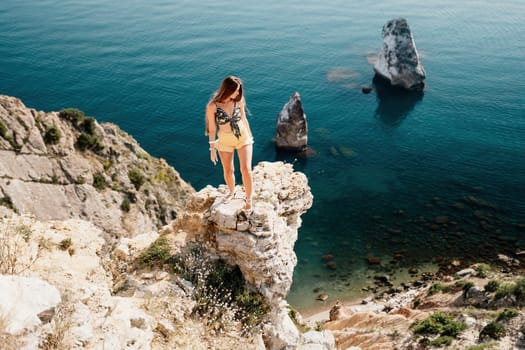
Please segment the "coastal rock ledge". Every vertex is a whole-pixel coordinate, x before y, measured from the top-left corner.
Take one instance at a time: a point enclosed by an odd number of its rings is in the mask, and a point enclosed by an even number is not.
[[[193,228],[191,232],[197,241],[202,242],[215,249],[220,256],[231,264],[238,265],[245,279],[271,302],[276,303],[287,295],[292,283],[293,270],[298,262],[293,248],[298,236],[298,229],[301,224],[301,215],[312,206],[313,198],[304,173],[293,172],[292,164],[261,162],[253,170],[254,189],[253,198],[253,213],[248,216],[243,213],[244,199],[244,191],[237,185],[235,199],[225,203],[226,189],[225,185],[218,188],[208,186],[196,193],[187,207],[187,211],[175,224],[186,230]]]
[[[185,232],[188,240],[203,243],[215,250],[218,256],[231,264],[239,267],[248,284],[267,298],[272,306],[271,320],[263,335],[267,349],[296,349],[299,345],[304,348],[327,349],[335,349],[333,336],[328,332],[315,332],[307,336],[299,332],[289,317],[285,298],[291,287],[294,267],[297,263],[297,258],[293,249],[301,222],[300,216],[312,206],[313,198],[305,174],[293,171],[292,165],[279,162],[261,162],[253,170],[254,189],[253,194],[254,212],[247,216],[242,210],[245,196],[241,186],[236,187],[235,198],[227,203],[224,199],[228,190],[224,185],[217,188],[208,186],[195,194],[186,208],[186,212],[175,221],[174,228]],[[316,344],[311,343],[314,338],[319,340]]]

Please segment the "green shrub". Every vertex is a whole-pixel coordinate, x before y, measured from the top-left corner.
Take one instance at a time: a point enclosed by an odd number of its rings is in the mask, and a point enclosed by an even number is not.
[[[85,184],[86,181],[84,177],[80,175],[80,177],[79,175],[75,181],[76,184],[80,185]]]
[[[498,290],[500,286],[500,282],[496,280],[491,280],[484,286],[484,290],[487,292],[494,292]]]
[[[193,297],[196,303],[192,313],[200,316],[205,323],[215,328],[225,329],[240,322],[244,332],[249,332],[262,323],[270,309],[268,302],[264,296],[259,293],[247,289],[245,280],[238,266],[232,266],[221,260],[216,260],[206,256],[201,246],[194,246],[189,253],[178,254],[171,257],[166,262],[173,267],[174,272],[181,275],[185,279],[191,282],[194,287]]]
[[[450,346],[451,345],[454,338],[450,336],[439,336],[439,337],[429,342],[429,345],[437,347],[448,346]]]
[[[90,117],[86,117],[82,122],[80,125],[79,130],[85,132],[90,135],[93,135],[93,137],[96,133],[96,123],[94,118]]]
[[[245,326],[252,327],[256,326],[264,317],[270,310],[270,307],[266,299],[263,295],[259,293],[246,290],[242,290],[242,292],[238,293],[235,297],[235,304],[243,311],[240,311],[238,316],[241,318],[242,322]]]
[[[513,318],[518,316],[521,313],[516,309],[510,309],[506,308],[499,314],[496,320],[497,321],[507,321]]]
[[[514,293],[516,297],[518,305],[525,305],[525,278],[523,278],[516,281]]]
[[[499,349],[499,343],[497,342],[486,342],[488,343],[483,343],[476,345],[468,347],[467,350],[495,350]]]
[[[456,281],[454,284],[454,286],[456,290],[457,291],[462,290],[464,286],[467,282],[468,281],[461,280],[460,281]]]
[[[68,109],[64,109],[59,112],[59,117],[63,119],[67,120],[73,123],[74,126],[78,128],[78,125],[84,120],[85,116],[83,112],[75,108],[66,108]]]
[[[429,288],[428,295],[432,295],[437,293],[440,292],[446,293],[450,291],[451,289],[451,287],[450,286],[437,282],[439,283],[435,283]]]
[[[1,122],[3,121],[0,121],[0,137],[5,137],[5,134],[6,136],[8,129],[7,131],[7,127]]]
[[[121,210],[125,212],[129,212],[130,210],[130,201],[128,197],[126,195],[122,201],[120,207]]]
[[[480,338],[489,337],[493,339],[497,340],[505,336],[506,335],[506,331],[505,329],[500,323],[496,322],[492,322],[488,324],[481,330],[480,334]]]
[[[91,150],[95,152],[99,152],[103,150],[104,147],[100,140],[99,136],[89,134],[85,132],[82,132],[77,139],[76,146],[79,150],[83,151],[87,150]]]
[[[165,236],[161,236],[146,249],[139,257],[139,263],[140,263],[149,267],[152,267],[156,265],[161,265],[165,263],[169,256],[170,249],[168,241]]]
[[[141,159],[148,160],[150,157],[147,153],[143,152],[138,152],[137,155],[138,158]]]
[[[56,144],[59,142],[61,135],[60,131],[55,125],[48,127],[45,134],[44,135],[44,140],[46,144]]]
[[[475,286],[474,283],[470,282],[466,282],[463,286],[462,288],[463,292],[463,296],[466,297],[467,297],[467,294],[470,289]]]
[[[476,277],[483,278],[489,277],[488,276],[491,270],[491,266],[485,263],[479,263],[475,269],[476,273]]]
[[[10,144],[13,148],[16,153],[18,153],[21,151],[22,145],[17,142],[13,136],[14,135],[5,135],[4,137]]]
[[[299,311],[294,308],[290,305],[287,305],[288,311],[288,315],[294,324],[299,330],[302,334],[303,333],[310,331],[311,329],[309,326],[303,323],[300,323],[299,319],[300,315]],[[393,332],[396,333],[396,334],[390,334],[391,338],[396,338],[397,333],[395,332],[399,332],[396,330]]]
[[[94,187],[98,190],[102,190],[107,187],[107,184],[104,175],[100,173],[95,173],[93,176],[93,187]]]
[[[422,321],[414,323],[413,328],[413,332],[416,334],[429,334],[447,336],[455,337],[467,328],[466,324],[462,322],[458,322],[454,321],[454,317],[450,315],[443,312],[435,312],[430,316],[426,319]]]
[[[500,285],[496,292],[494,297],[497,299],[500,299],[513,294],[516,286],[515,283],[505,283],[507,284]]]
[[[429,346],[430,346],[430,339],[426,337],[421,338],[418,342],[422,347],[423,345],[423,348],[425,348]]]
[[[135,168],[128,171],[128,177],[131,183],[135,186],[136,190],[140,190],[138,189],[143,185],[146,180],[145,176],[142,173],[139,169]]]
[[[496,292],[495,297],[496,299],[500,299],[513,294],[516,298],[517,305],[525,305],[525,278],[522,278],[513,283],[504,284],[500,286]]]

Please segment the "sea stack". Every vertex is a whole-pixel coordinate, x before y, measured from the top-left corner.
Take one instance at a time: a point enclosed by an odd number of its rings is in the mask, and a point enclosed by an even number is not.
[[[276,147],[285,151],[300,152],[305,150],[307,146],[308,130],[306,118],[303,108],[299,93],[295,92],[284,106],[282,110],[278,115],[277,122],[275,143]]]
[[[378,59],[374,66],[376,76],[387,80],[394,86],[398,86],[408,90],[422,90],[424,86],[425,72],[423,67],[420,62],[414,39],[406,19],[402,18],[389,20],[384,26],[382,30],[383,42],[382,48],[378,55]]]

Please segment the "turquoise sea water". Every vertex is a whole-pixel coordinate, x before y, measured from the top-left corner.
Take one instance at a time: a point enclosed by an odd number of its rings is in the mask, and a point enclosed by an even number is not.
[[[525,40],[525,2],[520,0],[494,1],[342,1],[195,1],[19,0],[0,2],[0,93],[19,97],[30,107],[45,111],[76,107],[100,120],[115,122],[136,138],[150,154],[167,159],[195,188],[222,183],[221,170],[209,163],[207,139],[203,135],[203,107],[224,76],[235,73],[245,81],[246,97],[252,114],[250,121],[255,138],[254,163],[264,160],[285,160],[307,175],[315,198],[313,208],[305,215],[296,248],[299,260],[289,301],[302,311],[319,305],[315,298],[319,290],[330,294],[329,303],[337,297],[350,299],[361,294],[361,288],[372,283],[368,277],[377,273],[402,273],[407,268],[432,263],[442,258],[470,261],[525,249],[525,232],[518,224],[525,223]],[[408,19],[427,74],[426,87],[423,95],[361,94],[361,86],[372,85],[373,71],[371,61],[382,45],[381,28],[388,19],[402,16]],[[277,113],[296,90],[301,94],[310,129],[309,142],[316,155],[304,159],[276,153],[272,143]],[[369,268],[365,260],[369,254],[381,258],[382,267]],[[333,253],[336,270],[327,269],[320,256]],[[436,216],[446,216],[447,226],[434,226]],[[389,263],[396,252],[399,258],[395,264]]]

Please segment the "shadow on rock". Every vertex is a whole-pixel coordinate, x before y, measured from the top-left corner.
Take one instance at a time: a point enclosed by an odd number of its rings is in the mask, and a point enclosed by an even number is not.
[[[423,91],[408,91],[405,89],[393,86],[387,81],[379,76],[376,75],[373,80],[379,103],[375,113],[376,117],[385,125],[395,127],[401,124],[401,123],[413,109],[418,102],[422,100],[424,94]]]

